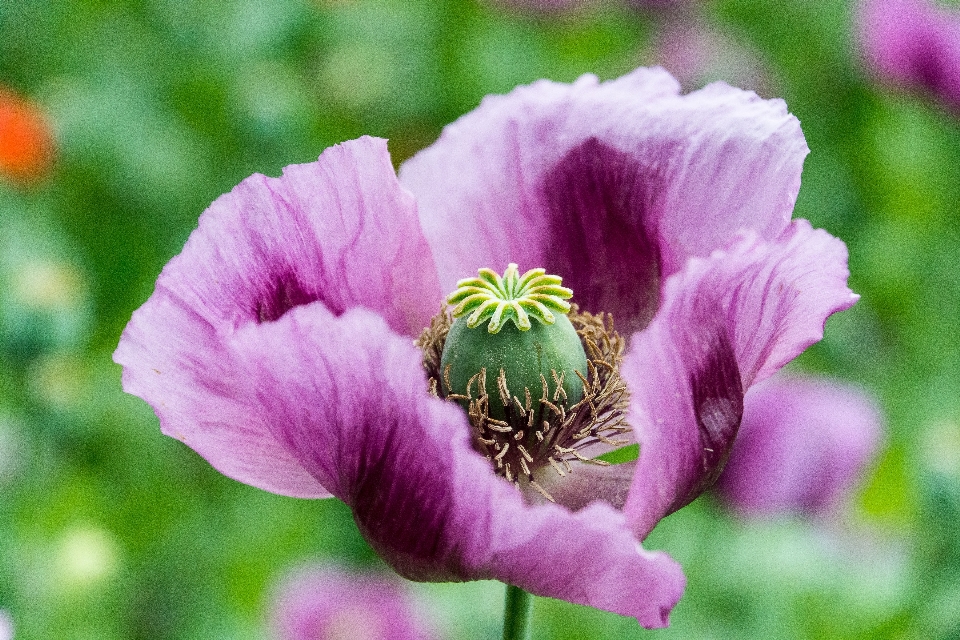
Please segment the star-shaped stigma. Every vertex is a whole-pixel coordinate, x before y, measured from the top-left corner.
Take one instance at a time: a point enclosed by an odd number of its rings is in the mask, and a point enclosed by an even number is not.
[[[562,277],[547,274],[544,268],[531,269],[520,277],[517,264],[510,263],[502,276],[487,268],[478,269],[478,277],[458,281],[456,290],[447,297],[447,304],[456,305],[452,312],[455,319],[468,314],[467,327],[474,328],[489,319],[488,332],[495,335],[511,319],[519,330],[526,331],[531,328],[531,316],[546,325],[552,325],[556,320],[553,311],[567,314],[572,306],[565,301],[573,296],[572,290],[561,286]]]

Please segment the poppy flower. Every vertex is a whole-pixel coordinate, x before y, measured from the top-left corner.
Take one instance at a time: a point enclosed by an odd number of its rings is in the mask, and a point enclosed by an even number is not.
[[[686,96],[663,69],[642,69],[604,84],[588,74],[571,85],[539,81],[504,96],[490,96],[394,173],[385,141],[366,137],[327,149],[316,162],[287,167],[278,179],[255,174],[210,205],[180,255],[166,265],[150,298],[132,317],[113,359],[124,367],[123,388],[152,404],[164,433],[181,439],[227,476],[279,494],[311,498],[335,496],[349,505],[362,535],[397,572],[413,580],[448,581],[495,578],[532,592],[634,617],[646,627],[664,626],[685,585],[681,569],[666,553],[644,550],[639,543],[661,518],[689,503],[717,479],[739,425],[745,392],[821,337],[826,316],[852,305],[844,243],[800,220],[790,221],[807,147],[798,123],[782,103],[718,83]],[[459,281],[505,268],[511,283],[520,264],[573,292],[571,315],[590,361],[579,400],[563,399],[561,374],[538,389],[508,393],[494,370],[479,389],[452,392],[436,362],[451,316],[437,311]],[[639,444],[639,458],[616,465],[600,457],[617,454]],[[508,421],[482,413],[502,400]],[[501,466],[507,443],[513,472]],[[516,423],[537,413],[528,430]]]
[[[271,614],[274,636],[279,640],[314,640],[320,638],[332,640],[425,640],[434,637],[416,614],[411,600],[398,584],[385,578],[370,574],[357,574],[326,566],[311,566],[298,569],[286,577],[275,594]]]
[[[825,378],[789,375],[779,375],[754,386],[746,396],[740,431],[728,462],[716,486],[722,500],[740,514],[751,516],[784,514],[827,515],[841,507],[859,481],[876,453],[881,439],[881,417],[875,401],[855,386]]]

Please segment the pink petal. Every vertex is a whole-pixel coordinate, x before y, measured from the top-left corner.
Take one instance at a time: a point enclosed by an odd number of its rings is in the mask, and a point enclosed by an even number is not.
[[[881,80],[902,86],[925,89],[955,109],[960,109],[960,12],[939,6],[934,2],[922,0],[864,0],[860,6],[858,19],[861,44],[868,69]]]
[[[689,256],[704,256],[728,243],[739,229],[752,229],[766,239],[775,239],[788,223],[800,183],[800,171],[807,148],[798,123],[779,100],[767,101],[720,83],[682,97],[677,82],[662,69],[640,69],[617,80],[603,83],[588,74],[571,85],[540,81],[503,96],[486,97],[478,109],[445,128],[439,140],[403,165],[400,179],[417,197],[424,229],[436,257],[445,291],[484,265],[499,269],[512,260],[525,268],[542,266],[564,278],[585,310],[615,312],[621,327],[630,330],[644,327],[658,305],[661,280],[681,268]]]
[[[418,618],[410,599],[396,580],[370,573],[354,574],[326,566],[311,566],[299,569],[286,577],[274,597],[272,624],[277,640],[316,640],[322,638],[361,637],[368,640],[425,640],[433,635]]]
[[[336,315],[358,305],[381,312],[393,329],[414,336],[438,308],[441,296],[432,259],[417,220],[415,202],[398,184],[383,140],[365,138],[327,149],[316,163],[288,166],[280,179],[253,175],[209,206],[181,254],[167,264],[150,299],[133,315],[113,358],[124,367],[123,389],[148,401],[157,413],[163,432],[187,443],[225,475],[276,493],[306,497],[329,495],[270,435],[251,423],[251,380],[224,342],[238,328],[276,320],[291,308],[318,301]]]
[[[336,318],[317,305],[295,309],[273,324],[248,327],[237,333],[236,344],[256,373],[257,420],[290,448],[320,483],[352,507],[359,529],[379,554],[401,574],[415,580],[449,581],[497,578],[536,593],[636,617],[645,626],[664,626],[685,582],[678,565],[665,554],[642,551],[620,512],[605,504],[595,504],[575,514],[557,505],[529,506],[511,485],[496,477],[489,463],[470,447],[467,418],[459,406],[429,396],[419,351],[408,341],[392,333],[382,319],[364,310],[354,309]]]
[[[781,375],[773,377],[753,387],[745,397],[743,420],[728,462],[717,483],[718,492],[727,504],[742,514],[755,515],[793,512],[812,514],[827,513],[839,507],[859,480],[879,447],[881,435],[881,419],[876,403],[859,388],[829,379]]]
[[[726,252],[717,251],[708,259],[695,259],[668,283],[663,307],[647,330],[635,335],[621,372],[632,392],[630,419],[640,443],[640,458],[625,509],[639,536],[645,536],[661,518],[682,507],[713,483],[723,466],[740,423],[745,391],[783,366],[821,336],[826,317],[850,306],[858,299],[847,287],[846,247],[824,231],[811,229],[806,221],[798,220],[773,244],[747,236]]]

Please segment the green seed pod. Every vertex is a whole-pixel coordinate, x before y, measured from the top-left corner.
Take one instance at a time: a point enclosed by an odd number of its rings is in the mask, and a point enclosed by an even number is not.
[[[587,359],[580,339],[566,314],[570,309],[571,290],[561,286],[559,277],[545,275],[544,269],[533,269],[519,276],[516,264],[510,264],[502,277],[488,269],[480,269],[478,278],[462,280],[446,302],[456,305],[452,313],[456,319],[448,332],[441,359],[441,370],[450,387],[446,392],[476,399],[485,392],[489,397],[488,416],[493,419],[513,423],[521,412],[516,403],[538,415],[541,411],[544,382],[548,388],[547,398],[556,405],[571,406],[581,399],[583,390],[580,375],[587,377]],[[459,401],[469,411],[469,399]],[[485,382],[486,388],[480,389],[481,382]]]

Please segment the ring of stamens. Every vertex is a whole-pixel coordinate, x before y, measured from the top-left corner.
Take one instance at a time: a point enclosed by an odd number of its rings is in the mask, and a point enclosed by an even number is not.
[[[580,311],[572,304],[569,319],[579,335],[588,359],[588,371],[586,377],[577,372],[583,386],[583,397],[572,406],[568,402],[563,387],[563,376],[552,370],[550,380],[541,374],[541,389],[511,389],[503,369],[497,372],[481,370],[469,380],[465,394],[452,393],[448,372],[441,371],[441,358],[445,341],[454,318],[444,307],[416,341],[423,354],[423,365],[428,375],[430,393],[446,400],[467,402],[474,446],[493,464],[496,473],[519,487],[525,482],[551,502],[555,499],[535,480],[534,471],[547,466],[563,478],[574,471],[573,461],[599,465],[610,463],[586,457],[581,450],[600,441],[612,448],[630,443],[619,438],[630,431],[625,415],[630,395],[619,371],[626,343],[614,329],[610,314],[596,315]],[[490,402],[500,402],[504,408],[505,421],[489,417]],[[493,397],[487,391],[487,382],[496,382]]]

